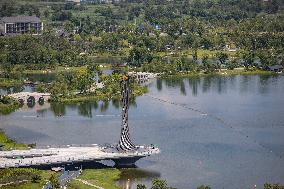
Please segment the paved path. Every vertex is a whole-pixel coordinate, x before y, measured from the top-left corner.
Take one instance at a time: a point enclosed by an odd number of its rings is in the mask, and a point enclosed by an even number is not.
[[[81,170],[78,170],[74,171],[65,171],[60,175],[58,179],[61,187],[64,188],[67,184],[67,183],[73,179],[77,178],[80,174]],[[52,185],[51,185],[50,181],[48,181],[45,186],[44,185],[42,189],[52,189]]]
[[[153,154],[157,154],[160,152],[158,148],[140,146],[139,150],[125,153],[114,151],[108,151],[103,147],[96,145],[89,147],[77,147],[55,148],[40,149],[22,150],[4,151],[0,151],[0,168],[19,167],[25,167],[43,165],[51,165],[73,163],[86,162],[104,160],[116,160],[128,158],[140,158],[152,155]]]
[[[20,180],[22,181],[12,182],[7,183],[3,184],[0,184],[0,189],[2,186],[6,186],[11,185],[17,183],[21,183],[30,181],[28,180]]]
[[[104,188],[93,184],[88,182],[88,181],[80,179],[73,179],[81,182],[82,182],[82,183],[87,185],[90,186],[94,187],[98,189],[104,189]]]

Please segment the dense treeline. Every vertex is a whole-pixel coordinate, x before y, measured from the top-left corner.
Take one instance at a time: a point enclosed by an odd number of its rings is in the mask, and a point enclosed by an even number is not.
[[[34,5],[28,4],[17,4],[17,2],[13,0],[2,0],[4,1],[0,1],[0,17],[8,16],[19,15],[33,15],[40,16],[40,12],[38,7]]]
[[[136,66],[140,66],[145,63],[159,62],[165,60],[165,57],[179,57],[179,62],[185,64],[181,57],[191,58],[193,62],[202,62],[204,67],[208,67],[209,60],[218,61],[218,65],[212,65],[212,69],[226,63],[231,68],[238,65],[251,66],[256,59],[266,66],[283,62],[284,36],[284,2],[280,0],[185,0],[172,1],[160,0],[149,0],[143,1],[133,0],[117,2],[110,4],[104,4],[98,3],[77,5],[73,3],[52,3],[48,6],[37,6],[37,3],[32,3],[31,9],[39,13],[46,22],[46,32],[41,36],[22,36],[14,38],[0,38],[1,49],[0,62],[4,63],[19,64],[17,63],[43,65],[56,63],[61,64],[86,64],[88,56],[107,55],[116,55],[127,57],[127,61]],[[21,6],[11,5],[8,0],[1,4],[1,15],[15,14],[15,10]],[[55,28],[65,29],[61,37],[50,31]],[[187,65],[179,67],[189,71],[191,66]],[[33,12],[22,11],[23,14],[32,14]],[[236,53],[229,53],[229,49],[233,49]],[[83,52],[86,56],[80,56]],[[240,60],[236,64],[236,59]]]
[[[73,65],[85,65],[87,61],[87,57],[83,55],[80,55],[81,50],[82,49],[70,41],[64,38],[55,36],[54,34],[46,33],[41,36],[21,35],[16,36],[18,37],[0,38],[0,64],[4,65],[9,64],[15,65],[16,64],[24,64],[31,67],[35,66],[34,69],[42,67],[51,66],[52,68],[55,64],[66,65],[64,64]]]

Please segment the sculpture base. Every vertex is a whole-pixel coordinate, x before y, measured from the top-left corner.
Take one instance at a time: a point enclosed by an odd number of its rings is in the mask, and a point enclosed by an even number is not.
[[[115,162],[115,166],[118,167],[135,167],[135,165],[136,161],[137,161],[142,158],[144,157],[142,156],[138,157],[128,157],[116,159],[113,159],[111,160]]]

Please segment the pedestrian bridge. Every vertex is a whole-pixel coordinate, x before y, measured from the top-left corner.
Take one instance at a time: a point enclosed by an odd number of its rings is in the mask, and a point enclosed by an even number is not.
[[[146,72],[129,72],[128,74],[131,76],[137,77],[136,78],[139,82],[143,81],[141,82],[149,81],[147,80],[152,79],[158,76],[158,74]]]
[[[88,162],[104,160],[113,160],[116,164],[120,166],[127,165],[132,165],[141,158],[155,154],[161,153],[158,148],[151,146],[137,146],[137,150],[126,152],[115,151],[115,148],[107,146],[100,146],[95,144],[87,147],[72,147],[72,146],[61,148],[34,149],[24,150],[0,151],[0,168],[30,167],[36,166],[53,165]]]
[[[19,92],[21,93],[17,93],[9,94],[8,96],[13,98],[24,104],[24,103],[28,103],[30,101],[28,100],[33,100],[33,98],[35,102],[44,102],[48,101],[48,100],[50,97],[50,93],[45,93],[29,92]]]

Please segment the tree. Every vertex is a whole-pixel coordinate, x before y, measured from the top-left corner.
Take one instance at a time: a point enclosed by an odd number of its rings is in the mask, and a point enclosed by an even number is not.
[[[244,65],[247,70],[250,65],[251,67],[254,61],[254,56],[252,52],[250,51],[246,51],[242,53],[242,57],[244,61]]]
[[[55,174],[52,174],[49,180],[52,186],[52,188],[57,189],[61,188],[60,187],[59,179],[58,178]]]
[[[211,189],[211,187],[209,186],[202,185],[198,187],[196,188],[198,189]]]
[[[284,189],[284,185],[274,184],[265,183],[264,185],[264,189]]]
[[[218,52],[217,51],[216,56],[221,64],[225,64],[228,58],[228,54],[227,54],[223,52]]]
[[[51,84],[51,85],[49,90],[51,94],[51,98],[55,101],[57,101],[60,96],[66,96],[68,93],[68,87],[66,83],[62,77],[61,76],[62,80],[53,81]]]
[[[42,179],[40,175],[36,174],[37,175],[32,176],[32,183],[40,183],[38,182]]]
[[[64,24],[64,29],[68,32],[73,32],[74,26],[74,24],[72,22],[68,21],[67,20]]]
[[[5,78],[10,78],[11,77],[11,73],[13,69],[13,67],[10,63],[6,63],[2,65],[3,73],[2,73]]]
[[[228,58],[228,55],[225,53],[221,52],[217,52],[216,55],[217,59],[219,60],[218,64],[217,64],[219,69],[221,69],[221,65],[224,65],[226,62]]]
[[[83,68],[79,70],[75,73],[76,90],[77,88],[80,92],[81,93],[86,93],[90,88],[94,81],[93,80],[95,75],[94,74],[93,70]]]
[[[151,53],[144,47],[133,47],[135,48],[131,49],[130,54],[128,58],[129,63],[132,65],[140,67],[144,62],[148,62],[148,63],[152,61],[153,58]]]
[[[152,181],[152,185],[151,189],[175,189],[171,187],[168,187],[167,182],[164,180],[155,179]]]
[[[137,189],[147,189],[145,185],[141,184],[138,184],[137,187]]]

